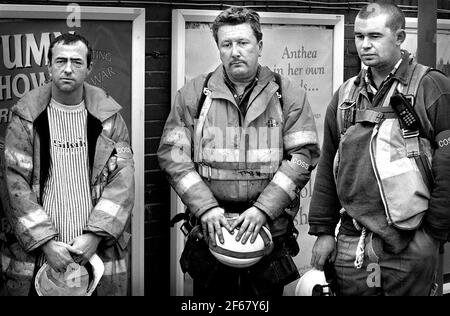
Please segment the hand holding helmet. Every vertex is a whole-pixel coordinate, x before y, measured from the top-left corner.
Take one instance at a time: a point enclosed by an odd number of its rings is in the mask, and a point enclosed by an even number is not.
[[[248,209],[236,218],[233,223],[231,227],[232,232],[236,227],[240,226],[238,233],[236,236],[236,241],[240,241],[242,237],[242,243],[245,244],[251,235],[250,243],[254,243],[258,235],[260,230],[267,222],[267,218],[264,212],[253,206]]]
[[[216,244],[215,235],[218,235],[219,242],[223,244],[224,242],[222,231],[221,227],[224,226],[228,231],[232,231],[230,226],[225,216],[225,210],[220,207],[214,207],[203,214],[200,219],[202,228],[203,235],[208,239],[213,241],[214,247]]]
[[[231,227],[235,227],[232,233],[222,229],[222,236],[224,239],[224,243],[220,244],[209,239],[209,249],[216,259],[223,264],[236,268],[243,268],[251,266],[255,264],[272,251],[273,247],[272,237],[269,230],[264,226],[260,227],[257,234],[255,236],[254,241],[246,242],[250,234],[248,234],[245,241],[237,236],[241,230],[241,227],[237,226],[236,221],[241,217],[237,214],[226,214],[231,223]],[[217,233],[215,239],[219,238]]]
[[[95,253],[89,260],[85,266],[83,266],[73,262],[67,268],[65,272],[56,272],[48,263],[44,263],[37,273],[35,279],[35,287],[36,291],[39,296],[90,296],[94,291],[104,272],[104,266],[102,261]]]

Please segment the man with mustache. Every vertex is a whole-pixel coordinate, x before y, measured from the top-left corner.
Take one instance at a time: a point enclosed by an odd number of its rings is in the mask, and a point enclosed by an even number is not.
[[[450,82],[444,74],[416,63],[408,52],[400,48],[405,38],[405,16],[396,5],[385,2],[367,4],[357,15],[354,26],[355,44],[364,66],[358,75],[345,82],[335,94],[328,108],[325,120],[324,141],[309,213],[310,234],[318,236],[313,248],[311,263],[315,268],[322,270],[327,259],[334,263],[336,278],[336,291],[338,295],[429,295],[436,292],[438,248],[448,240],[450,228],[450,148],[447,143],[450,133]],[[334,235],[339,220],[340,226],[336,242]]]
[[[232,232],[238,226],[235,238],[243,244],[255,241],[263,225],[269,227],[274,243],[274,250],[253,266],[246,268],[228,267],[218,262],[207,250],[207,244],[192,255],[199,260],[189,260],[188,265],[199,272],[188,271],[194,279],[194,295],[282,295],[284,285],[298,277],[297,269],[290,256],[296,254],[292,220],[298,210],[299,190],[307,183],[319,157],[318,139],[313,115],[304,90],[283,76],[278,84],[273,72],[267,67],[261,66],[258,62],[263,46],[259,15],[251,9],[232,7],[219,14],[212,25],[213,35],[220,54],[221,63],[207,80],[204,75],[195,78],[178,91],[170,114],[166,123],[158,152],[160,166],[168,175],[169,181],[189,210],[190,214],[202,228],[201,238],[210,240],[216,246],[215,236],[217,232],[219,244],[224,242],[222,227]],[[229,223],[227,219],[229,213],[238,213],[237,219]],[[207,95],[205,101],[198,106],[203,90]]]

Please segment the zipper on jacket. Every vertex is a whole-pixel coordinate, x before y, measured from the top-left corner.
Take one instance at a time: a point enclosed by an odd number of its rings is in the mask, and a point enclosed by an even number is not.
[[[377,169],[373,151],[373,142],[374,138],[378,132],[379,125],[377,124],[376,124],[373,130],[372,135],[370,140],[369,149],[370,157],[372,166],[377,182],[377,183],[382,201],[384,205],[385,212],[388,225],[392,225],[393,224],[392,220],[390,216],[388,207],[383,188],[381,181],[380,176]]]

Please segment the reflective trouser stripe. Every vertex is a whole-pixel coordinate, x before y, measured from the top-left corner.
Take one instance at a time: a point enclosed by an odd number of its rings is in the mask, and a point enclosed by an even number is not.
[[[286,175],[280,171],[278,171],[275,175],[272,181],[274,183],[280,187],[281,188],[288,194],[291,200],[295,199],[296,195],[296,186],[294,182]]]

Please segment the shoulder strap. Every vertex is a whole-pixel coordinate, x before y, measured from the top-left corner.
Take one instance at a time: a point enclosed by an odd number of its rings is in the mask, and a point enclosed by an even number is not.
[[[282,84],[281,75],[278,73],[274,72],[275,81],[279,88],[278,88],[277,92],[277,96],[278,96],[281,107],[283,109],[282,89]]]
[[[421,174],[424,181],[430,192],[432,191],[432,186],[434,179],[429,163],[426,157],[422,154],[413,154],[416,152],[420,152],[420,148],[419,133],[417,130],[417,137],[411,137],[405,138],[406,147],[408,156],[414,157],[416,161],[417,166]],[[411,103],[412,109],[415,113],[415,101],[418,89],[421,82],[423,78],[429,71],[433,70],[432,68],[421,64],[415,63],[414,67],[412,71],[407,85],[398,84],[398,90],[401,94],[403,89],[407,89],[404,94],[408,99]],[[405,129],[404,134],[405,136]]]
[[[207,94],[206,95],[205,89],[207,89],[207,85],[211,76],[214,73],[212,72],[211,72],[207,74],[204,82],[199,100],[197,106],[197,110],[195,118],[198,119],[200,115],[203,105],[204,102]]]
[[[431,70],[433,70],[432,68],[421,64],[415,63],[414,67],[412,71],[408,82],[406,86],[404,85],[399,84],[398,86],[398,90],[399,92],[412,97],[413,98],[411,99],[415,99],[418,89],[418,88],[422,79],[425,75],[427,73]],[[414,107],[415,103],[411,105]]]
[[[346,130],[349,126],[347,126],[346,122],[352,119],[353,114],[356,107],[356,100],[357,94],[355,93],[356,89],[355,82],[358,76],[354,76],[345,82],[339,89],[339,93],[337,109],[336,114],[337,115],[338,135],[339,141],[342,134],[344,134]]]

